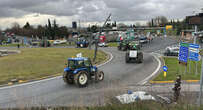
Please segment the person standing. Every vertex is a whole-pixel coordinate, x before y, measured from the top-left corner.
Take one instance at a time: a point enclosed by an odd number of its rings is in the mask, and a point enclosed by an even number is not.
[[[17,46],[18,50],[20,48],[20,44],[18,42]]]

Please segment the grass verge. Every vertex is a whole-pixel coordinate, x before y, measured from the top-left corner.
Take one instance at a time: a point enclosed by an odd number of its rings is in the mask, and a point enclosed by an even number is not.
[[[28,80],[38,78],[54,75],[58,73],[62,73],[64,68],[64,65],[67,60],[67,58],[75,56],[76,54],[81,52],[83,55],[83,57],[89,57],[93,60],[94,51],[92,50],[85,49],[65,48],[27,48],[23,49],[19,49],[21,50],[21,54],[9,55],[10,56],[0,57],[0,84],[4,84],[11,80],[12,79],[24,80]],[[97,55],[97,60],[93,63],[99,63],[103,61],[107,58],[108,54],[107,56],[104,52],[99,51]]]
[[[0,45],[0,47],[16,47],[16,49],[18,44],[3,44],[5,45]],[[20,47],[25,46],[27,45],[20,44]]]
[[[180,74],[182,76],[182,80],[198,80],[200,79],[201,67],[201,61],[197,62],[197,75],[196,72],[196,62],[192,61],[189,61],[187,67],[187,71],[185,66],[179,64],[179,62],[177,58],[172,58],[164,57],[165,64],[168,68],[167,76],[165,78],[162,71],[153,81],[162,81],[175,80],[177,76],[177,74]]]
[[[117,47],[118,45],[118,43],[116,42],[112,42],[108,43],[108,46],[111,47]]]

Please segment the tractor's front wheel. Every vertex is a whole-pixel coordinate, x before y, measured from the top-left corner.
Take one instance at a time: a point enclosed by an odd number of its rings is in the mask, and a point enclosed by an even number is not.
[[[97,73],[96,71],[95,78],[96,83],[98,81],[102,81],[104,78],[104,72],[102,71],[98,71]]]
[[[138,63],[142,63],[143,61],[143,53],[141,52],[142,53],[138,53],[138,57],[137,61]]]
[[[88,83],[88,76],[86,71],[80,71],[78,74],[74,75],[74,81],[77,86],[82,87],[86,87]]]
[[[72,78],[71,80],[70,74],[68,72],[64,72],[63,77],[64,82],[68,84],[73,84],[74,82]]]

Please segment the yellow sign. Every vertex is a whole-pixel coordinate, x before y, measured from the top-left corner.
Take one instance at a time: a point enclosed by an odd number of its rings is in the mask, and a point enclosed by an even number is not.
[[[166,25],[166,30],[171,29],[174,27],[171,25]]]
[[[167,72],[164,72],[164,77],[168,76],[167,75]]]

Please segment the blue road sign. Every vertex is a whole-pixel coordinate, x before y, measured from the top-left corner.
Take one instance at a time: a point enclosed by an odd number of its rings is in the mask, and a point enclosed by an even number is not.
[[[190,44],[189,47],[189,59],[193,60],[194,61],[199,61],[199,50],[200,46],[197,44]]]
[[[167,72],[168,68],[167,66],[163,66],[163,71]]]
[[[178,58],[180,62],[182,62],[187,63],[188,59],[189,47],[188,49],[189,45],[190,44],[184,43],[180,43],[179,56]]]

